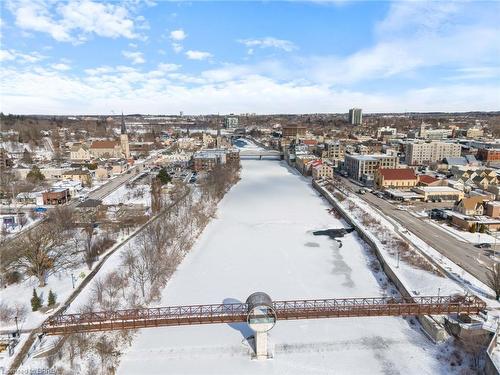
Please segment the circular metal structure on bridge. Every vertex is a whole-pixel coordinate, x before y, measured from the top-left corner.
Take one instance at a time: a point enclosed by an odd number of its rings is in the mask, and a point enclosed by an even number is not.
[[[263,292],[256,292],[247,297],[246,303],[248,307],[247,316],[247,322],[250,328],[255,332],[266,332],[272,329],[276,323],[277,317],[270,296]]]

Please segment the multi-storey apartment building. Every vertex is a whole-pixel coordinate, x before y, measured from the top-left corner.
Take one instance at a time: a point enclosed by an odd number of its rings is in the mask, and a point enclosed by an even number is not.
[[[208,171],[212,169],[217,165],[230,164],[235,163],[239,163],[239,153],[237,150],[229,149],[204,149],[206,150],[197,151],[193,156],[193,166],[194,170],[198,172],[203,170]]]
[[[453,129],[449,128],[427,129],[427,125],[423,122],[420,127],[420,129],[419,134],[420,138],[436,140],[448,138],[452,136],[453,134]]]
[[[324,149],[321,153],[321,158],[329,160],[336,166],[342,161],[344,160],[345,154],[345,145],[338,142],[326,142],[324,145]]]
[[[290,125],[282,127],[282,133],[283,137],[304,137],[306,134],[306,128],[305,126],[297,125],[293,124],[295,125]]]
[[[353,178],[353,179],[367,183],[368,182],[373,181],[375,170],[379,168],[396,168],[398,164],[398,157],[384,154],[375,154],[371,155],[345,155],[345,168],[349,177]]]
[[[225,127],[229,129],[230,128],[237,128],[239,124],[239,120],[238,117],[232,114],[226,117],[225,116],[224,123]]]
[[[428,142],[412,143],[406,144],[406,158],[405,160],[408,165],[420,165],[422,164],[438,162],[442,160],[446,157],[458,157],[461,153],[461,145],[459,144],[436,141]]]
[[[360,125],[362,122],[362,109],[360,108],[353,108],[349,110],[349,116],[348,120],[350,124],[355,125]]]

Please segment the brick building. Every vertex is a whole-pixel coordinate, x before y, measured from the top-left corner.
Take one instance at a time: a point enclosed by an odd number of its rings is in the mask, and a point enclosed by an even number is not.
[[[477,155],[478,159],[484,161],[496,161],[500,160],[500,149],[492,149],[482,148],[478,150]]]
[[[394,189],[409,189],[414,187],[417,185],[418,179],[413,169],[409,168],[380,168],[375,171],[375,186],[379,189],[385,189],[389,188]]]
[[[58,205],[67,203],[70,199],[69,190],[67,189],[54,189],[42,193],[43,203],[45,205]]]

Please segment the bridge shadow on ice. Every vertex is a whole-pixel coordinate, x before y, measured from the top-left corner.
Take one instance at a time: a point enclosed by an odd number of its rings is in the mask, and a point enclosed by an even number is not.
[[[240,332],[243,338],[242,342],[246,341],[249,347],[253,350],[255,350],[254,345],[254,332],[250,328],[246,322],[240,322],[236,323],[226,323],[229,327]],[[240,300],[233,298],[226,298],[221,302],[224,304],[231,304],[242,303]]]

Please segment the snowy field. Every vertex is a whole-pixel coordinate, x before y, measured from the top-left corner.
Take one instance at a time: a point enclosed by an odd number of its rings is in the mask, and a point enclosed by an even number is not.
[[[482,233],[476,232],[477,233],[472,233],[465,231],[463,231],[453,226],[445,224],[439,224],[431,220],[428,220],[431,224],[447,232],[456,238],[462,241],[467,242],[474,244],[482,243],[486,243],[495,244],[495,236],[490,235],[486,233]]]
[[[132,204],[142,204],[149,207],[151,201],[150,186],[146,184],[140,184],[132,187],[128,187],[127,185],[123,185],[104,198],[103,203],[105,205]]]
[[[286,299],[352,297],[364,297],[385,295],[391,291],[370,270],[369,265],[373,258],[354,232],[343,238],[343,247],[325,236],[313,236],[313,230],[342,227],[342,223],[327,211],[330,207],[299,174],[278,161],[243,160],[242,179],[220,203],[216,218],[210,223],[163,292],[161,305],[217,303],[243,301],[254,291],[265,291],[275,300]],[[252,334],[245,324],[170,327],[141,330],[125,353],[118,374],[310,374],[427,374],[452,373],[447,364],[447,346],[434,346],[420,330],[403,318],[374,318],[332,319],[293,321],[279,321],[270,334],[275,359],[264,361],[250,360],[250,350],[246,338]]]

